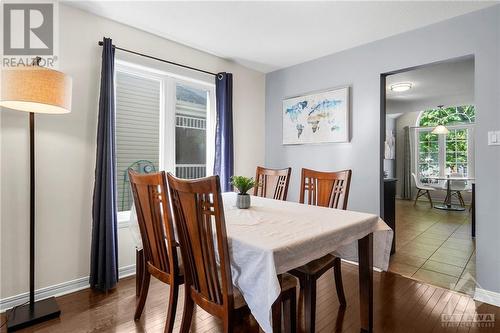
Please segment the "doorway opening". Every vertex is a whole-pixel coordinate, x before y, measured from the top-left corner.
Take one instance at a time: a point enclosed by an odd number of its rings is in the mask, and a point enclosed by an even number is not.
[[[380,163],[383,174],[381,178],[381,215],[396,233],[389,270],[428,283],[472,295],[475,290],[475,177],[474,130],[476,115],[474,101],[474,56],[469,56],[400,70],[381,75],[381,158]]]

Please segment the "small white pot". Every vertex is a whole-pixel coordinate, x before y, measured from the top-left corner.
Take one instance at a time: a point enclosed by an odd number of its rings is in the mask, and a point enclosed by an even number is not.
[[[250,206],[251,202],[251,198],[249,194],[237,194],[236,204],[237,208],[242,209],[248,209]]]

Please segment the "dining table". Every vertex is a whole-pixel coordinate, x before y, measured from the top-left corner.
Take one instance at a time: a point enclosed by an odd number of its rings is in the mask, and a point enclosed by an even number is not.
[[[446,192],[447,194],[444,202],[440,205],[435,205],[434,208],[442,210],[453,211],[464,211],[465,207],[458,205],[453,205],[451,195],[452,194],[451,183],[453,181],[473,181],[476,179],[472,177],[458,176],[453,176],[447,175],[445,176],[430,176],[426,177],[427,179],[441,181],[443,180],[446,181]]]
[[[387,270],[388,266],[393,235],[392,229],[377,216],[373,214],[308,205],[289,201],[283,201],[251,196],[251,207],[247,209],[237,209],[236,204],[237,193],[229,192],[222,194],[225,219],[230,256],[231,269],[233,284],[241,292],[252,314],[264,332],[272,332],[272,307],[280,295],[280,275],[330,253],[349,261],[357,263],[359,272],[360,328],[362,332],[371,332],[373,328],[373,269]],[[132,205],[129,227],[135,239],[137,248],[142,248],[135,209]]]

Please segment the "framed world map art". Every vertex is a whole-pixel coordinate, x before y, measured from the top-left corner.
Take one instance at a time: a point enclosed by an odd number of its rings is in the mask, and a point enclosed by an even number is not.
[[[350,137],[349,134],[349,115],[350,111],[349,98],[349,87],[342,87],[344,88],[335,89],[311,94],[298,97],[294,97],[283,100],[283,144],[287,145],[294,144],[331,143],[348,142]]]

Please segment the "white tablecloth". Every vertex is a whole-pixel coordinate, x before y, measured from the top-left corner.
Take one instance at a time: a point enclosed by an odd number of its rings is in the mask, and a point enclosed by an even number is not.
[[[281,291],[277,276],[329,253],[333,253],[346,260],[357,261],[357,240],[373,232],[373,258],[374,266],[387,271],[393,234],[392,230],[377,215],[307,205],[291,202],[280,201],[251,196],[252,204],[249,209],[243,210],[235,208],[236,193],[223,193],[223,200],[231,263],[233,284],[241,291],[254,317],[265,332],[272,332],[271,307]],[[138,232],[137,223],[131,222],[131,228],[134,233]],[[131,220],[136,220],[135,211],[131,211]],[[140,243],[140,237],[135,237]]]

